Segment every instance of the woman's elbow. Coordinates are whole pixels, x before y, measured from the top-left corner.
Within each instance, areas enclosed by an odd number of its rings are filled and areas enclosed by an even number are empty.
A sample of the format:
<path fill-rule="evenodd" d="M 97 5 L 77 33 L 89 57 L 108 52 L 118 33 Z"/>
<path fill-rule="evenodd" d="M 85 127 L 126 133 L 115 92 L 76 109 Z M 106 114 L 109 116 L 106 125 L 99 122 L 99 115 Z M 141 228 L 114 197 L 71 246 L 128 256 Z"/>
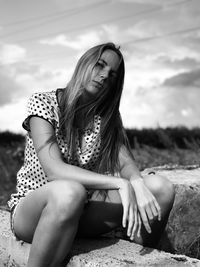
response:
<path fill-rule="evenodd" d="M 64 163 L 62 158 L 60 154 L 55 152 L 56 151 L 49 151 L 46 147 L 38 153 L 38 158 L 42 168 L 44 172 L 47 177 L 48 181 L 56 180 L 62 170 L 63 168 Z"/>
<path fill-rule="evenodd" d="M 48 164 L 47 166 L 43 166 L 43 169 L 47 177 L 48 182 L 49 181 L 53 181 L 59 178 L 60 174 L 61 166 L 57 166 L 60 164 Z"/>

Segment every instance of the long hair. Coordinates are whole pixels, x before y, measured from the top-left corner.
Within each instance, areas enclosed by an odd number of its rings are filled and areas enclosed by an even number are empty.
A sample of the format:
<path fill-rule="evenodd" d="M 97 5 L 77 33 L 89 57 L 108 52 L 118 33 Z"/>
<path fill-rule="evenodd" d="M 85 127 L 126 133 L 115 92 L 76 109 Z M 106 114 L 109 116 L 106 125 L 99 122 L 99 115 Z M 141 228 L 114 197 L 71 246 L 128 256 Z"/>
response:
<path fill-rule="evenodd" d="M 96 170 L 100 173 L 108 172 L 113 174 L 119 170 L 119 158 L 118 158 L 120 149 L 123 145 L 127 147 L 130 154 L 132 156 L 131 150 L 128 141 L 122 122 L 119 110 L 120 101 L 123 88 L 125 69 L 123 57 L 119 49 L 112 43 L 108 43 L 104 44 L 98 45 L 88 50 L 79 60 L 71 79 L 67 85 L 62 91 L 59 103 L 60 111 L 60 130 L 64 136 L 69 146 L 70 154 L 74 157 L 76 153 L 75 148 L 75 133 L 76 129 L 75 122 L 76 115 L 86 109 L 91 114 L 95 115 L 98 114 L 101 118 L 101 147 L 99 161 L 98 159 Z M 102 54 L 107 49 L 116 52 L 120 59 L 119 67 L 118 67 L 116 80 L 109 89 L 97 94 L 99 95 L 86 104 L 80 104 L 80 98 L 84 91 L 84 87 L 87 83 L 89 78 L 87 73 L 91 73 Z"/>

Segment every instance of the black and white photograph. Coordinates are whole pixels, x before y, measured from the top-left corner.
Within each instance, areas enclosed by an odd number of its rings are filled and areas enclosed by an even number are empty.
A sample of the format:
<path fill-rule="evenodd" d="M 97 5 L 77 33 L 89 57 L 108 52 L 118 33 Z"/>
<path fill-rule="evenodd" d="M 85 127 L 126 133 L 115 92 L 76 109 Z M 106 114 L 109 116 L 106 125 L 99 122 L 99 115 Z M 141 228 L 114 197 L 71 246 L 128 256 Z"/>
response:
<path fill-rule="evenodd" d="M 0 267 L 100 267 L 159 266 L 200 266 L 200 1 L 195 0 L 0 0 Z"/>

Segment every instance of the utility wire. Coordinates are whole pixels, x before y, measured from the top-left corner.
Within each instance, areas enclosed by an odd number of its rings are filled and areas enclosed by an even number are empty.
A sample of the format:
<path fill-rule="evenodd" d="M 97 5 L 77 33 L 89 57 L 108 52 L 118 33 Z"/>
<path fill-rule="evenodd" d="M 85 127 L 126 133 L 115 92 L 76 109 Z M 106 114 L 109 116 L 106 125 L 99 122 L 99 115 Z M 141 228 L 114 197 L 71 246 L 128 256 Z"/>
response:
<path fill-rule="evenodd" d="M 164 38 L 168 36 L 176 35 L 181 34 L 188 32 L 190 32 L 198 30 L 200 27 L 194 27 L 192 28 L 186 29 L 178 31 L 168 33 L 160 35 L 152 36 L 144 38 L 139 39 L 135 39 L 127 41 L 128 42 L 121 43 L 122 46 L 130 44 L 134 42 L 137 43 L 139 42 L 150 41 L 155 39 Z M 135 14 L 137 17 L 137 15 L 149 13 L 158 11 L 158 8 L 156 8 L 149 10 L 140 12 L 140 13 Z M 191 2 L 193 0 L 186 0 L 184 1 L 183 1 L 167 5 L 167 7 L 169 7 L 182 4 L 187 2 Z M 48 56 L 54 55 L 63 54 L 63 52 L 50 52 L 52 53 L 44 54 Z M 45 57 L 40 57 L 37 59 L 38 58 L 33 58 L 34 61 L 43 60 L 41 59 Z M 119 17 L 118 19 L 120 19 Z M 159 9 L 160 11 L 160 8 Z"/>
<path fill-rule="evenodd" d="M 158 7 L 154 8 L 146 10 L 133 14 L 117 17 L 118 18 L 113 18 L 98 22 L 86 25 L 84 25 L 77 27 L 71 28 L 64 32 L 66 33 L 78 31 L 99 25 L 103 23 L 111 22 L 113 21 L 126 19 L 132 17 L 134 17 L 133 18 L 138 16 L 143 15 L 154 13 L 162 10 L 162 7 Z M 63 34 L 63 31 L 55 31 L 57 32 L 53 32 L 44 36 L 45 35 L 40 35 L 29 38 L 21 39 L 15 41 L 17 42 L 27 42 L 32 41 L 39 38 L 44 38 L 48 37 L 53 36 L 56 34 Z M 190 2 L 193 0 L 185 0 L 171 4 L 166 5 L 166 7 L 170 7 L 179 5 Z M 2 35 L 1 38 L 6 37 Z"/>
<path fill-rule="evenodd" d="M 106 3 L 110 2 L 110 0 L 109 0 L 101 1 L 94 4 L 83 5 L 76 7 L 68 9 L 66 9 L 62 11 L 48 14 L 40 16 L 31 17 L 26 19 L 19 20 L 4 24 L 1 24 L 2 27 L 9 27 L 16 26 L 16 25 L 25 23 L 33 21 L 44 20 L 45 18 L 49 18 L 61 15 L 67 14 L 71 12 L 76 11 L 82 8 L 89 7 L 95 5 L 96 5 L 107 2 Z"/>
<path fill-rule="evenodd" d="M 133 15 L 134 14 L 130 14 L 128 15 L 122 16 L 115 18 L 109 19 L 102 21 L 94 23 L 94 21 L 92 24 L 82 25 L 83 26 L 69 28 L 65 33 L 75 32 L 78 31 L 92 27 L 99 25 L 101 25 L 103 23 L 111 22 L 117 20 L 119 21 L 120 20 L 126 19 L 130 17 L 137 16 L 143 14 L 151 13 L 156 11 L 161 8 L 153 8 L 153 9 L 145 11 L 140 12 Z M 45 38 L 53 36 L 59 34 L 63 34 L 63 31 L 57 31 L 53 32 L 44 36 L 44 34 L 36 36 L 29 38 L 21 39 L 15 41 L 17 42 L 27 42 L 40 38 Z M 1 38 L 5 37 L 2 34 Z"/>
<path fill-rule="evenodd" d="M 151 41 L 157 39 L 165 38 L 170 36 L 174 36 L 186 33 L 195 31 L 200 30 L 200 26 L 196 27 L 194 27 L 186 29 L 176 31 L 158 35 L 146 37 L 145 38 L 135 39 L 128 41 L 122 44 L 125 45 L 132 43 L 136 43 L 140 42 Z"/>
<path fill-rule="evenodd" d="M 165 38 L 169 36 L 174 36 L 183 34 L 188 32 L 192 32 L 195 31 L 200 30 L 200 27 L 192 27 L 194 28 L 190 28 L 177 31 L 171 32 L 165 34 L 153 36 L 148 37 L 139 39 L 136 39 L 130 40 L 126 42 L 121 43 L 120 45 L 122 48 L 129 44 L 136 43 L 152 41 L 152 40 Z M 50 59 L 51 54 L 52 55 L 63 55 L 64 52 L 63 51 L 61 52 L 52 52 L 44 55 L 47 56 L 48 56 L 48 59 L 46 60 Z M 40 57 L 38 58 L 33 58 L 32 60 L 30 59 L 29 61 L 39 62 L 44 59 L 45 61 L 46 57 Z"/>
<path fill-rule="evenodd" d="M 37 23 L 34 24 L 26 27 L 22 29 L 16 30 L 12 32 L 5 34 L 0 35 L 0 38 L 3 38 L 15 35 L 16 34 L 28 31 L 28 30 L 37 28 L 49 23 L 55 22 L 55 21 L 63 19 L 66 19 L 66 13 L 68 19 L 69 17 L 82 12 L 87 11 L 90 9 L 95 8 L 100 5 L 107 3 L 109 2 L 105 0 L 98 3 L 93 4 L 85 6 L 81 7 L 83 8 L 72 9 L 65 12 L 62 15 L 51 18 L 49 18 L 44 21 Z"/>
<path fill-rule="evenodd" d="M 152 40 L 166 38 L 166 37 L 180 35 L 185 33 L 192 32 L 199 30 L 200 30 L 200 26 L 196 26 L 198 27 L 187 28 L 189 29 L 184 29 L 176 31 L 170 32 L 164 34 L 151 36 L 145 38 L 133 39 L 126 42 L 121 43 L 121 47 L 123 47 L 132 43 L 136 43 L 152 41 Z M 46 54 L 49 55 L 47 56 L 54 55 L 63 54 L 63 50 L 62 52 L 56 52 Z M 36 58 L 36 61 L 41 60 L 42 60 L 42 57 L 38 58 Z M 33 59 L 35 62 L 35 58 Z"/>

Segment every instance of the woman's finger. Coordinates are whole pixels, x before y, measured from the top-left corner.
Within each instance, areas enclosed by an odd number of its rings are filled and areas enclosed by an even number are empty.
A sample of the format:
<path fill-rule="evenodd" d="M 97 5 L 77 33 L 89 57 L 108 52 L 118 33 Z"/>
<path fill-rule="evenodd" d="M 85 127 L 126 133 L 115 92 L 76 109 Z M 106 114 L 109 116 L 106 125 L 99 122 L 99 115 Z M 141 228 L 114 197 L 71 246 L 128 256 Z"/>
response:
<path fill-rule="evenodd" d="M 160 222 L 161 218 L 161 210 L 160 206 L 157 201 L 158 200 L 154 199 L 154 204 L 157 211 L 158 219 Z"/>
<path fill-rule="evenodd" d="M 137 236 L 140 237 L 141 235 L 141 224 L 142 226 L 141 218 L 139 212 L 138 213 L 138 225 Z"/>
<path fill-rule="evenodd" d="M 131 236 L 132 229 L 134 224 L 134 213 L 132 209 L 129 209 L 128 225 L 127 234 L 127 236 Z"/>
<path fill-rule="evenodd" d="M 155 217 L 158 217 L 158 220 L 161 220 L 161 210 L 160 206 L 157 201 L 154 195 L 152 193 L 152 199 L 153 197 L 151 204 L 151 208 L 152 212 Z"/>
<path fill-rule="evenodd" d="M 122 225 L 125 229 L 126 227 L 128 216 L 128 206 L 123 204 L 123 210 Z"/>
<path fill-rule="evenodd" d="M 154 215 L 151 208 L 151 205 L 148 205 L 145 210 L 146 210 L 147 218 L 147 219 L 152 221 L 154 219 Z M 156 215 L 157 217 L 157 212 Z"/>
<path fill-rule="evenodd" d="M 136 210 L 134 213 L 134 224 L 131 235 L 130 239 L 133 240 L 134 240 L 135 233 L 138 226 L 138 213 Z"/>
<path fill-rule="evenodd" d="M 143 208 L 139 208 L 141 218 L 145 228 L 148 233 L 151 233 L 151 229 L 149 223 L 146 213 L 146 212 Z"/>
<path fill-rule="evenodd" d="M 158 213 L 157 209 L 155 205 L 155 203 L 153 200 L 152 203 L 150 205 L 151 210 L 154 218 L 157 217 L 158 217 Z"/>

